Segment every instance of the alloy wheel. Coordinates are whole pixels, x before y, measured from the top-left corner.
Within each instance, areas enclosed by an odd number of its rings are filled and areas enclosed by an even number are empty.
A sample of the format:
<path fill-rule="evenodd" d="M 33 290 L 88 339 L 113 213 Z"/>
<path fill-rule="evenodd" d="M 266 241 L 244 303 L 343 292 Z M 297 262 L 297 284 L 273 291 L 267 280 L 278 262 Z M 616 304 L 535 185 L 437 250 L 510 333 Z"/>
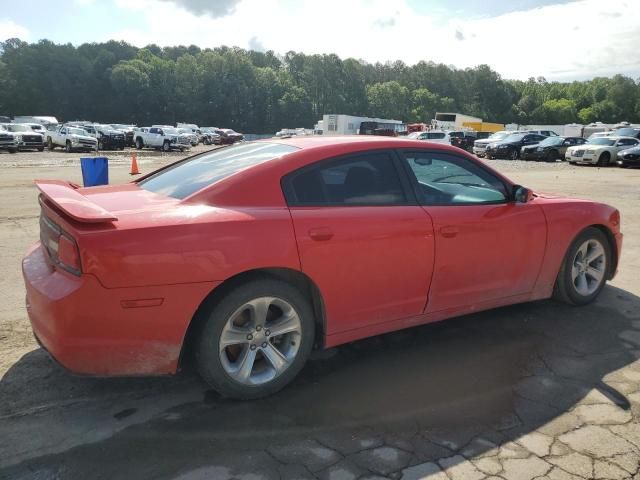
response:
<path fill-rule="evenodd" d="M 578 249 L 573 260 L 571 273 L 574 287 L 579 295 L 586 296 L 592 295 L 601 285 L 605 281 L 606 267 L 606 258 L 604 246 L 597 239 L 588 239 Z"/>
<path fill-rule="evenodd" d="M 284 372 L 293 362 L 298 352 L 301 341 L 302 329 L 299 315 L 291 304 L 279 298 L 273 297 L 260 297 L 247 302 L 234 312 L 224 326 L 219 339 L 219 354 L 221 363 L 226 373 L 237 382 L 246 385 L 260 385 L 269 382 Z"/>

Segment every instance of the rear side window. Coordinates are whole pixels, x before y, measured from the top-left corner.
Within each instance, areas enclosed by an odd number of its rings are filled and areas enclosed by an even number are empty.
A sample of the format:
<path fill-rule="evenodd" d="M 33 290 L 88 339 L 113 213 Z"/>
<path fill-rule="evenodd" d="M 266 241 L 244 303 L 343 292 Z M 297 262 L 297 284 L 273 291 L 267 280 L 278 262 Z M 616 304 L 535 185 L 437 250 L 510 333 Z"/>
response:
<path fill-rule="evenodd" d="M 290 174 L 284 181 L 285 195 L 290 206 L 330 206 L 353 205 L 394 205 L 406 203 L 406 198 L 397 169 L 390 154 L 385 152 L 375 152 L 346 157 L 338 160 L 326 161 Z"/>
<path fill-rule="evenodd" d="M 257 142 L 224 148 L 200 155 L 178 163 L 151 176 L 139 182 L 138 185 L 145 190 L 179 199 L 183 199 L 192 194 L 221 180 L 245 169 L 296 151 L 298 148 L 287 145 Z"/>

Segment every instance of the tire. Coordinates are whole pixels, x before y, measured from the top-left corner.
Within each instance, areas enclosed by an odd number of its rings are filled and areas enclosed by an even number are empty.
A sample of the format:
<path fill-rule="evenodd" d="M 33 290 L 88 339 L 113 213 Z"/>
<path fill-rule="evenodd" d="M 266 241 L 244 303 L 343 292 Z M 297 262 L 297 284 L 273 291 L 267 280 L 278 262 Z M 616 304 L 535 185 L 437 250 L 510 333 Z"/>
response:
<path fill-rule="evenodd" d="M 135 145 L 136 149 L 141 150 L 143 147 L 143 142 L 142 138 L 137 138 L 135 142 Z"/>
<path fill-rule="evenodd" d="M 12 148 L 8 149 L 8 150 L 10 154 L 14 154 L 17 153 L 18 150 L 15 148 Z"/>
<path fill-rule="evenodd" d="M 205 138 L 203 141 L 203 144 L 206 145 L 210 145 L 211 141 L 210 143 L 209 139 Z"/>
<path fill-rule="evenodd" d="M 162 146 L 162 151 L 164 152 L 168 152 L 172 149 L 170 147 L 170 143 L 169 141 L 165 141 Z"/>
<path fill-rule="evenodd" d="M 610 162 L 611 157 L 609 152 L 603 152 L 598 159 L 597 165 L 603 167 L 608 167 Z"/>
<path fill-rule="evenodd" d="M 38 152 L 42 152 L 44 151 L 44 147 L 39 147 L 37 148 Z"/>
<path fill-rule="evenodd" d="M 513 161 L 518 160 L 519 156 L 519 153 L 517 149 L 511 149 L 509 153 L 509 159 Z"/>
<path fill-rule="evenodd" d="M 294 286 L 279 280 L 265 278 L 253 280 L 238 286 L 228 292 L 216 303 L 202 310 L 201 327 L 195 345 L 195 358 L 197 369 L 204 380 L 223 396 L 238 399 L 255 399 L 275 393 L 291 382 L 305 364 L 311 352 L 315 336 L 315 325 L 312 308 L 305 296 Z M 275 336 L 269 330 L 276 328 L 277 320 L 272 317 L 284 314 L 294 315 L 280 328 L 291 328 L 290 332 Z M 236 336 L 227 347 L 220 349 L 220 342 L 225 332 L 231 339 L 235 328 Z M 254 319 L 252 305 L 262 306 L 268 316 L 258 315 Z M 252 359 L 250 368 L 242 374 L 239 367 L 244 364 L 242 358 Z M 279 368 L 267 358 L 272 355 Z M 238 326 L 238 320 L 245 323 Z M 279 343 L 272 343 L 275 338 Z"/>
<path fill-rule="evenodd" d="M 557 162 L 557 161 L 559 157 L 558 152 L 554 150 L 551 150 L 547 155 L 545 160 L 548 162 Z"/>
<path fill-rule="evenodd" d="M 585 305 L 596 299 L 606 284 L 612 263 L 611 245 L 603 232 L 593 227 L 589 227 L 581 232 L 574 240 L 569 248 L 561 266 L 555 285 L 553 295 L 556 300 L 573 305 Z M 595 258 L 587 263 L 580 260 L 586 256 L 587 260 L 590 256 Z M 584 277 L 582 281 L 579 277 Z"/>
<path fill-rule="evenodd" d="M 47 139 L 47 147 L 49 151 L 53 151 L 55 148 L 55 146 L 54 146 L 51 138 L 49 136 Z"/>
<path fill-rule="evenodd" d="M 65 146 L 65 150 L 67 153 L 71 153 L 72 151 L 71 143 L 70 141 L 66 141 Z"/>

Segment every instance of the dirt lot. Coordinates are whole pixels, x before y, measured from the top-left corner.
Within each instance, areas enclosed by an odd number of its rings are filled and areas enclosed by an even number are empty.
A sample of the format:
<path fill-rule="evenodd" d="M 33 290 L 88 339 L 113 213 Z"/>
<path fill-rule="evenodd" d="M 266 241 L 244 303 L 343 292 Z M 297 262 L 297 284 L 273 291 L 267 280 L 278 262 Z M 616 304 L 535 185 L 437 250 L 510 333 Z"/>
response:
<path fill-rule="evenodd" d="M 625 244 L 619 274 L 592 306 L 572 308 L 547 301 L 504 308 L 363 341 L 317 354 L 296 382 L 280 394 L 258 402 L 231 402 L 218 399 L 190 370 L 172 378 L 132 379 L 102 379 L 74 377 L 58 368 L 34 342 L 26 317 L 20 263 L 23 252 L 38 236 L 35 178 L 58 178 L 81 182 L 78 154 L 46 153 L 0 154 L 0 479 L 121 479 L 340 478 L 528 479 L 640 478 L 640 171 L 501 161 L 490 162 L 518 182 L 536 189 L 607 202 L 621 209 Z M 129 158 L 127 154 L 109 155 L 111 183 L 128 182 Z M 138 158 L 143 174 L 181 156 L 148 152 Z"/>

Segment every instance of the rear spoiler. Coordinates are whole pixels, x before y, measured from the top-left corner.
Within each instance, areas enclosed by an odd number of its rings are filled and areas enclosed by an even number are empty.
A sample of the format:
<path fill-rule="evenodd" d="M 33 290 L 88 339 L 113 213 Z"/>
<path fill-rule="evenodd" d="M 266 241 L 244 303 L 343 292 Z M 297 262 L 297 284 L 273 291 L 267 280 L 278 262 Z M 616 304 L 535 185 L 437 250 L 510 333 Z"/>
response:
<path fill-rule="evenodd" d="M 56 180 L 36 180 L 35 183 L 43 197 L 76 221 L 84 223 L 98 223 L 109 222 L 117 220 L 116 216 L 91 201 L 77 191 L 78 186 L 68 182 Z"/>

